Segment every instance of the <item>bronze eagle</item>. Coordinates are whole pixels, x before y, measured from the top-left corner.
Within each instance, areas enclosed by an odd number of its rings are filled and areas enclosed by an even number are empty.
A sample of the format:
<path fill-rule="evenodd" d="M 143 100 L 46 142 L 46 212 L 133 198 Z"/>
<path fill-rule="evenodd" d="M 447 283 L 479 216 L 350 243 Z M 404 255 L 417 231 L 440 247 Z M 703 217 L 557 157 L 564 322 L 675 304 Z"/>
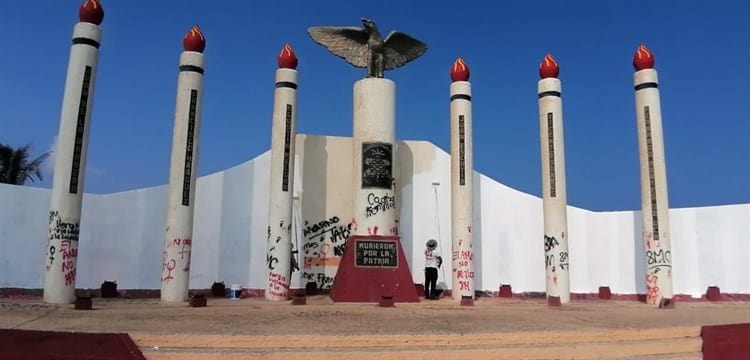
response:
<path fill-rule="evenodd" d="M 369 19 L 361 18 L 364 28 L 356 27 L 334 27 L 330 26 L 316 27 L 310 27 L 307 32 L 315 42 L 325 47 L 333 54 L 342 58 L 355 67 L 368 68 L 367 77 L 384 78 L 384 71 L 394 69 L 414 60 L 426 52 L 427 48 L 426 44 L 402 32 L 393 31 L 383 40 L 375 23 Z"/>

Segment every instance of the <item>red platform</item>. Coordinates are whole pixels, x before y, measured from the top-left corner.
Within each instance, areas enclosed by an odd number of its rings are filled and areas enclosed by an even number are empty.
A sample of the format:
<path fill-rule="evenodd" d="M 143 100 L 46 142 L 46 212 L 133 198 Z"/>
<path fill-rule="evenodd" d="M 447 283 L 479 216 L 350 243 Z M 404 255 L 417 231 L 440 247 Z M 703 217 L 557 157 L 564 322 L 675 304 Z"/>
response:
<path fill-rule="evenodd" d="M 383 296 L 392 296 L 394 303 L 403 302 L 419 302 L 408 263 L 398 236 L 371 236 L 353 235 L 347 241 L 331 290 L 330 297 L 334 302 L 366 302 L 379 303 Z"/>
<path fill-rule="evenodd" d="M 701 333 L 703 344 L 702 348 L 703 358 L 707 360 L 743 360 L 747 359 L 750 352 L 750 323 L 741 323 L 739 324 L 734 324 L 707 326 L 703 326 Z"/>
<path fill-rule="evenodd" d="M 124 333 L 94 333 L 59 331 L 20 330 L 0 329 L 0 359 L 30 360 L 37 359 L 71 360 L 75 359 L 84 360 L 120 359 L 125 360 L 147 360 L 130 337 Z"/>

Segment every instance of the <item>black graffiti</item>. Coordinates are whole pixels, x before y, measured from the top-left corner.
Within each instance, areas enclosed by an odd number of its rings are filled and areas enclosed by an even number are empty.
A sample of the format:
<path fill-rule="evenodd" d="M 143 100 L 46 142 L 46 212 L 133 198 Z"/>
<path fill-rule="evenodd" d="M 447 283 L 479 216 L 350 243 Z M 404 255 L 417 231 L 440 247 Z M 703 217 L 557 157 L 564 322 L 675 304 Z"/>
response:
<path fill-rule="evenodd" d="M 266 259 L 267 265 L 269 270 L 275 270 L 275 264 L 277 264 L 279 260 L 276 256 L 271 253 L 275 250 L 275 247 L 272 247 L 267 255 Z"/>
<path fill-rule="evenodd" d="M 547 255 L 546 254 L 545 259 L 546 268 L 548 268 L 554 265 L 555 258 L 554 255 Z"/>
<path fill-rule="evenodd" d="M 309 240 L 313 240 L 317 239 L 320 243 L 326 240 L 326 234 L 328 238 L 332 243 L 336 243 L 340 241 L 346 241 L 349 237 L 351 233 L 351 228 L 352 224 L 350 223 L 346 225 L 337 225 L 340 220 L 335 216 L 326 221 L 322 221 L 316 224 L 311 227 L 309 226 L 303 231 L 305 236 Z"/>
<path fill-rule="evenodd" d="M 287 233 L 291 233 L 292 225 L 292 223 L 291 222 L 286 225 L 286 229 Z M 279 223 L 279 228 L 283 230 L 285 226 L 284 220 L 282 218 Z"/>
<path fill-rule="evenodd" d="M 49 240 L 63 240 L 78 241 L 80 229 L 79 222 L 63 222 L 58 211 L 50 211 L 49 222 Z"/>
<path fill-rule="evenodd" d="M 647 261 L 649 266 L 654 265 L 671 264 L 671 251 L 667 250 L 667 251 L 660 249 L 657 251 L 648 250 L 646 253 Z"/>
<path fill-rule="evenodd" d="M 545 252 L 552 250 L 555 246 L 559 245 L 559 243 L 554 236 L 550 237 L 546 235 L 544 235 L 545 248 Z"/>
<path fill-rule="evenodd" d="M 568 257 L 568 253 L 566 252 L 561 252 L 559 253 L 560 259 L 560 267 L 562 270 L 566 270 L 569 266 Z"/>
<path fill-rule="evenodd" d="M 303 281 L 308 282 L 315 282 L 318 289 L 326 291 L 331 289 L 333 281 L 333 277 L 328 276 L 324 273 L 315 273 L 303 272 L 301 276 Z"/>
<path fill-rule="evenodd" d="M 307 254 L 308 250 L 316 249 L 319 247 L 319 243 L 313 242 L 308 242 L 303 245 L 303 251 L 304 249 Z"/>
<path fill-rule="evenodd" d="M 318 233 L 328 228 L 332 225 L 339 223 L 340 219 L 336 216 L 334 216 L 329 219 L 320 221 L 312 225 L 308 225 L 308 221 L 305 221 L 305 227 L 303 230 L 303 235 L 307 238 L 309 234 Z"/>
<path fill-rule="evenodd" d="M 344 226 L 336 226 L 330 229 L 330 239 L 332 243 L 336 243 L 339 241 L 346 241 L 349 237 L 351 233 L 351 224 Z"/>
<path fill-rule="evenodd" d="M 336 245 L 334 248 L 334 255 L 337 256 L 343 256 L 346 244 L 347 243 L 341 243 L 343 244 Z"/>
<path fill-rule="evenodd" d="M 54 255 L 56 250 L 55 246 L 51 246 L 49 247 L 49 251 L 50 257 L 49 255 L 50 266 L 53 263 L 54 259 Z"/>
<path fill-rule="evenodd" d="M 326 290 L 330 290 L 331 287 L 333 282 L 333 277 L 328 276 L 323 273 L 318 273 L 317 276 L 318 288 L 321 289 Z"/>
<path fill-rule="evenodd" d="M 386 194 L 379 196 L 373 193 L 368 193 L 367 199 L 366 216 L 369 217 L 377 214 L 380 212 L 384 212 L 395 208 L 395 196 L 390 195 Z"/>

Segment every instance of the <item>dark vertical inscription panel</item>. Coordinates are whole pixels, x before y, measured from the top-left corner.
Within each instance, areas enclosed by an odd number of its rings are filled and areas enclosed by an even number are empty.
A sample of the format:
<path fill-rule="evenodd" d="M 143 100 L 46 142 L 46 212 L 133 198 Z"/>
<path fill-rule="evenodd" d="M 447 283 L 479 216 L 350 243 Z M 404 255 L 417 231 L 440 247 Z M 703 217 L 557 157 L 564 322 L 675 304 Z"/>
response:
<path fill-rule="evenodd" d="M 556 195 L 556 175 L 555 158 L 554 135 L 553 125 L 554 125 L 553 112 L 547 112 L 548 142 L 549 164 L 550 190 L 550 196 L 554 198 Z"/>
<path fill-rule="evenodd" d="M 383 142 L 362 142 L 362 188 L 374 188 L 391 189 L 393 177 L 392 174 L 392 144 Z"/>
<path fill-rule="evenodd" d="M 85 128 L 90 85 L 91 80 L 92 68 L 91 66 L 86 66 L 84 72 L 80 97 L 76 128 L 70 178 L 69 189 L 69 193 L 76 194 L 78 193 L 78 187 L 81 168 L 82 147 Z"/>
<path fill-rule="evenodd" d="M 282 185 L 282 192 L 289 192 L 289 176 L 290 156 L 291 130 L 292 114 L 293 106 L 290 104 L 286 105 L 285 127 L 284 150 L 283 164 Z"/>
<path fill-rule="evenodd" d="M 465 186 L 465 120 L 464 115 L 459 115 L 458 121 L 459 129 L 459 186 Z"/>
<path fill-rule="evenodd" d="M 648 170 L 649 176 L 649 186 L 651 205 L 653 233 L 653 239 L 658 242 L 659 238 L 659 229 L 657 209 L 657 204 L 655 184 L 655 176 L 653 150 L 652 134 L 650 114 L 650 110 L 649 106 L 644 106 L 644 115 L 645 131 L 647 147 Z"/>
<path fill-rule="evenodd" d="M 190 202 L 190 193 L 192 169 L 194 149 L 195 122 L 197 102 L 197 90 L 192 89 L 190 94 L 190 98 L 188 120 L 184 168 L 183 186 L 182 197 L 182 206 L 189 206 Z"/>

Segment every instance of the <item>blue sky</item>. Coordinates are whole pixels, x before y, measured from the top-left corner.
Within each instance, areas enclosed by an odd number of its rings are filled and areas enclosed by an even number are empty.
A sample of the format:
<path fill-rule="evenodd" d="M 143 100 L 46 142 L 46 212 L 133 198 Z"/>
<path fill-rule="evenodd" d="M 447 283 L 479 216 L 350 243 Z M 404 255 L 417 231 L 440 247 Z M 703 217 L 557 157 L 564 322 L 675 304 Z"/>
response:
<path fill-rule="evenodd" d="M 568 192 L 569 204 L 594 210 L 640 209 L 640 188 L 631 58 L 641 41 L 654 52 L 660 81 L 670 202 L 671 207 L 750 203 L 750 118 L 748 114 L 750 74 L 750 25 L 750 3 L 743 1 L 609 1 L 591 2 L 537 1 L 378 1 L 103 1 L 105 15 L 90 137 L 86 191 L 100 194 L 167 183 L 178 64 L 183 34 L 198 22 L 207 40 L 199 173 L 204 175 L 240 164 L 269 149 L 275 58 L 287 41 L 293 46 L 300 60 L 298 129 L 299 133 L 351 136 L 352 85 L 366 73 L 334 57 L 310 39 L 305 30 L 314 25 L 359 25 L 361 16 L 373 18 L 384 33 L 397 28 L 429 44 L 427 54 L 407 66 L 385 74 L 397 83 L 397 139 L 426 140 L 449 151 L 448 91 L 450 66 L 458 55 L 464 58 L 472 72 L 475 169 L 509 186 L 538 196 L 542 192 L 537 98 L 538 64 L 549 51 L 561 65 Z M 71 36 L 81 1 L 0 1 L 0 31 L 3 41 L 0 70 L 0 141 L 16 146 L 31 142 L 39 153 L 49 149 L 57 132 Z M 50 175 L 35 186 L 50 187 Z"/>

